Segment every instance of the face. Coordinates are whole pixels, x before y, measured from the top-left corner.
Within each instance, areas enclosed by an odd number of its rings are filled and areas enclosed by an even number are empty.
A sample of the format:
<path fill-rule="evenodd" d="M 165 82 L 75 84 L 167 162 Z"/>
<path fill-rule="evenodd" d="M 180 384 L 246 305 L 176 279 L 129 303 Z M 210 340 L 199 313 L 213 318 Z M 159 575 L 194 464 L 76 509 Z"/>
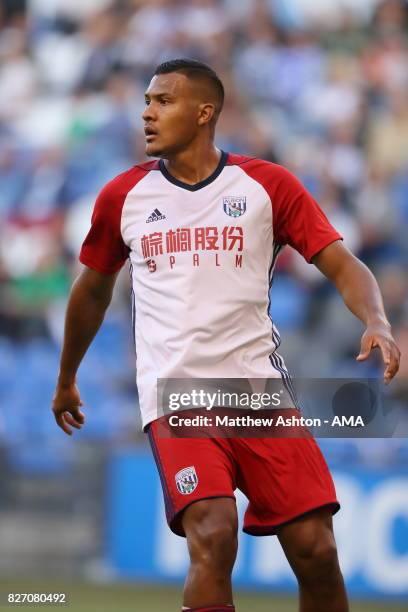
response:
<path fill-rule="evenodd" d="M 144 123 L 146 148 L 145 149 L 147 155 L 157 157 L 168 157 L 186 149 L 197 136 L 200 130 L 200 126 L 208 120 L 207 113 L 211 111 L 209 104 L 204 104 L 200 98 L 197 86 L 184 75 L 179 72 L 154 76 L 145 94 L 146 108 L 142 116 Z"/>

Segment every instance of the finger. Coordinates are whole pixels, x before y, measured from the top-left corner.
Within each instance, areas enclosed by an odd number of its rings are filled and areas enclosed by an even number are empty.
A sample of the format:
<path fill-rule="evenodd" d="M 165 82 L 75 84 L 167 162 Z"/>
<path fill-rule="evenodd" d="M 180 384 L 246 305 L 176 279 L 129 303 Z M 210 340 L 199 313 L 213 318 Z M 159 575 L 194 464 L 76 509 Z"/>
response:
<path fill-rule="evenodd" d="M 66 434 L 71 436 L 72 435 L 72 431 L 65 421 L 64 416 L 62 413 L 56 413 L 55 415 L 55 419 L 58 425 Z"/>
<path fill-rule="evenodd" d="M 387 385 L 397 373 L 399 369 L 400 359 L 400 355 L 399 351 L 396 347 L 390 351 L 390 360 L 384 374 L 384 380 Z"/>
<path fill-rule="evenodd" d="M 75 406 L 69 410 L 69 412 L 72 416 L 78 423 L 83 424 L 85 420 L 85 415 L 80 409 L 79 411 L 79 406 Z"/>
<path fill-rule="evenodd" d="M 381 351 L 382 357 L 384 364 L 388 367 L 390 363 L 391 359 L 391 352 L 390 347 L 387 341 L 380 340 L 378 343 Z"/>
<path fill-rule="evenodd" d="M 372 348 L 373 340 L 372 338 L 364 338 L 364 335 L 361 341 L 361 346 L 359 355 L 356 358 L 357 361 L 362 361 L 366 360 L 369 356 Z"/>
<path fill-rule="evenodd" d="M 82 423 L 79 423 L 69 412 L 65 412 L 63 416 L 66 423 L 79 430 L 82 426 Z"/>

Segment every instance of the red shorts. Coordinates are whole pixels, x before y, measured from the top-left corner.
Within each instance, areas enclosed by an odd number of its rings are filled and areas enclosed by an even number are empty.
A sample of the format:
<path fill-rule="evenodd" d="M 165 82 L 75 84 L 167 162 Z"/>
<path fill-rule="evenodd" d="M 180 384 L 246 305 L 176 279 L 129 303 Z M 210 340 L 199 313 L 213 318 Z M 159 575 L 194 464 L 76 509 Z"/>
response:
<path fill-rule="evenodd" d="M 317 508 L 328 507 L 334 515 L 339 509 L 334 484 L 325 460 L 314 438 L 183 438 L 165 437 L 158 434 L 159 422 L 154 420 L 147 429 L 163 489 L 167 520 L 172 531 L 178 535 L 185 536 L 181 521 L 183 511 L 190 505 L 199 500 L 223 497 L 235 498 L 234 492 L 237 487 L 245 494 L 249 501 L 244 518 L 243 532 L 257 536 L 275 534 L 277 527 Z"/>

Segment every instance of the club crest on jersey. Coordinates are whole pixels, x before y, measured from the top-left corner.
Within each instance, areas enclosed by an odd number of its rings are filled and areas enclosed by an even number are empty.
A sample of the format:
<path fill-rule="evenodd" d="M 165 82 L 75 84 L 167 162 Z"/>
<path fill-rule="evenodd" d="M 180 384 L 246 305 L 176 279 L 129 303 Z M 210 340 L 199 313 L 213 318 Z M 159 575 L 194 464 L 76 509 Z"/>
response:
<path fill-rule="evenodd" d="M 146 262 L 149 272 L 151 273 L 155 272 L 157 268 L 156 263 L 153 259 L 148 259 Z"/>
<path fill-rule="evenodd" d="M 198 477 L 194 466 L 190 466 L 179 471 L 175 476 L 176 485 L 179 492 L 184 495 L 188 495 L 192 493 L 196 488 L 198 484 Z"/>
<path fill-rule="evenodd" d="M 223 206 L 224 212 L 228 215 L 232 217 L 240 217 L 245 213 L 246 209 L 246 196 L 230 196 L 223 198 Z"/>

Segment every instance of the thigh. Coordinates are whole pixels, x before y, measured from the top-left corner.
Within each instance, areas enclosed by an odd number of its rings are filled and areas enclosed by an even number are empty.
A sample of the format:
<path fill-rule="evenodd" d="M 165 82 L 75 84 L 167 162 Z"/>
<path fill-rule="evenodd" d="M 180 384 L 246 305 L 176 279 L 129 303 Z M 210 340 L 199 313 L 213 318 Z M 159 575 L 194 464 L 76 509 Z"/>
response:
<path fill-rule="evenodd" d="M 154 421 L 150 426 L 148 432 L 150 442 L 161 481 L 165 503 L 167 520 L 172 531 L 178 535 L 185 536 L 185 532 L 181 519 L 184 511 L 190 506 L 201 500 L 224 498 L 232 498 L 235 505 L 235 465 L 228 448 L 228 441 L 209 438 L 176 438 L 161 434 L 160 421 Z"/>
<path fill-rule="evenodd" d="M 314 439 L 304 438 L 265 438 L 255 439 L 234 440 L 235 455 L 238 463 L 237 485 L 250 500 L 244 521 L 244 531 L 253 535 L 271 535 L 276 533 L 278 527 L 314 509 L 326 507 L 334 514 L 339 508 L 333 480 L 322 454 Z"/>
<path fill-rule="evenodd" d="M 218 541 L 232 539 L 236 537 L 238 526 L 238 517 L 235 499 L 225 498 L 215 498 L 200 500 L 186 508 L 181 519 L 184 530 L 188 539 L 192 539 L 197 536 L 210 540 L 215 537 Z"/>

